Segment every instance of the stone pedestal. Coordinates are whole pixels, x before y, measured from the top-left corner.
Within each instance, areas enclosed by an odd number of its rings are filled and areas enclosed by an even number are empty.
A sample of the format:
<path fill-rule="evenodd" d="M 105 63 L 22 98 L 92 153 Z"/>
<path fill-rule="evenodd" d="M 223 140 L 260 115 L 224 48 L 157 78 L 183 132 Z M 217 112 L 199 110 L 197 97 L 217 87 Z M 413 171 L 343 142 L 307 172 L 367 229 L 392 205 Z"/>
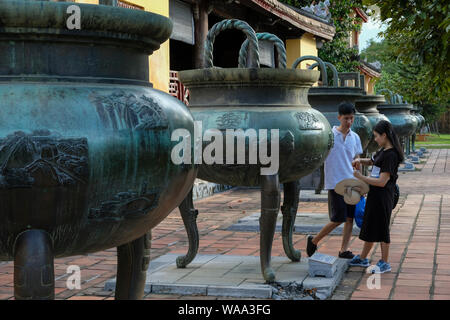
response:
<path fill-rule="evenodd" d="M 333 277 L 337 269 L 337 263 L 338 259 L 336 257 L 323 254 L 317 252 L 309 258 L 309 275 L 312 277 L 321 276 L 329 278 Z"/>

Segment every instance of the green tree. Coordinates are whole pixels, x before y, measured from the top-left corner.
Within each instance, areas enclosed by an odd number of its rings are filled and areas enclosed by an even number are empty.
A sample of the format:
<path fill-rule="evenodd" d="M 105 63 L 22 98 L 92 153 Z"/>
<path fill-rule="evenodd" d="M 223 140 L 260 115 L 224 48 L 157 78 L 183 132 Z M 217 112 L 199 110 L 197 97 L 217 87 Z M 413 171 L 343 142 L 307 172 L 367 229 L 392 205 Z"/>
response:
<path fill-rule="evenodd" d="M 438 0 L 363 0 L 364 4 L 369 5 L 377 5 L 380 9 L 380 19 L 388 24 L 388 26 L 384 33 L 384 37 L 396 45 L 392 47 L 393 54 L 397 57 L 397 61 L 404 65 L 414 65 L 419 69 L 420 78 L 428 85 L 432 92 L 432 94 L 448 100 L 448 94 L 450 86 L 450 67 L 448 62 L 450 59 L 450 54 L 448 49 L 450 25 L 450 2 Z"/>
<path fill-rule="evenodd" d="M 382 65 L 382 75 L 376 84 L 375 89 L 378 90 L 382 88 L 386 88 L 403 96 L 407 101 L 423 108 L 423 115 L 430 121 L 437 120 L 440 115 L 444 112 L 449 104 L 448 95 L 436 95 L 434 92 L 432 79 L 429 78 L 427 68 L 416 64 L 406 63 L 397 57 L 397 43 L 388 38 L 378 42 L 371 41 L 366 49 L 361 52 L 361 58 L 370 62 L 379 61 Z"/>
<path fill-rule="evenodd" d="M 337 70 L 340 72 L 351 72 L 356 71 L 356 67 L 359 65 L 358 50 L 357 48 L 350 48 L 348 42 L 349 34 L 354 31 L 360 31 L 360 22 L 362 22 L 361 18 L 357 17 L 351 17 L 355 7 L 363 8 L 362 7 L 361 1 L 349 0 L 338 0 L 334 1 L 331 1 L 330 11 L 333 23 L 336 29 L 336 33 L 332 41 L 325 43 L 319 51 L 319 57 L 323 60 L 331 63 L 336 66 Z"/>

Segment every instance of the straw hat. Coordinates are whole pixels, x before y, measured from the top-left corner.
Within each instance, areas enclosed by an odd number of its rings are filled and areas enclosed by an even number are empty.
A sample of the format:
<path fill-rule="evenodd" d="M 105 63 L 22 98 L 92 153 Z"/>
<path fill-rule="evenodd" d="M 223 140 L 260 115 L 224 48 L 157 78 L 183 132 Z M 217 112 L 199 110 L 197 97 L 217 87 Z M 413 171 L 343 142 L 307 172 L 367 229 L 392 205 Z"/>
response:
<path fill-rule="evenodd" d="M 356 179 L 345 179 L 338 183 L 335 188 L 335 192 L 339 194 L 344 196 L 344 200 L 347 204 L 352 205 L 356 205 L 360 200 L 361 196 L 369 192 L 369 185 L 363 181 Z"/>

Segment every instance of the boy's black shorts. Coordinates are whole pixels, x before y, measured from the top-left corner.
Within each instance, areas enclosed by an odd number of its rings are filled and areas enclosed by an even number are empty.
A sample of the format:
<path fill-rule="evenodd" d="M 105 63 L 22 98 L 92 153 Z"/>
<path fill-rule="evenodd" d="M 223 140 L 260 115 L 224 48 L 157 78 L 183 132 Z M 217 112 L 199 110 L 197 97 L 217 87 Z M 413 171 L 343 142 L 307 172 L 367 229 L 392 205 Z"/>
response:
<path fill-rule="evenodd" d="M 328 190 L 328 207 L 330 219 L 333 222 L 346 222 L 347 218 L 354 218 L 354 215 L 356 206 L 345 203 L 343 196 L 338 194 L 333 190 Z"/>

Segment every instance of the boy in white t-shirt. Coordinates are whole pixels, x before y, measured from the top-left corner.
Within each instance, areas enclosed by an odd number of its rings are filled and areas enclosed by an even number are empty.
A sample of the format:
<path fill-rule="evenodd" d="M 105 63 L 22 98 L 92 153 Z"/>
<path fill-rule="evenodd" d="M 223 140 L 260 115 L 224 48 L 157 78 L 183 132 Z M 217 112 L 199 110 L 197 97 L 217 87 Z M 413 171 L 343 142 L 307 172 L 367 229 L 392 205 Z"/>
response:
<path fill-rule="evenodd" d="M 334 126 L 332 130 L 334 134 L 334 145 L 325 161 L 325 189 L 328 190 L 328 204 L 330 219 L 330 223 L 324 226 L 320 232 L 314 237 L 310 235 L 307 240 L 307 253 L 309 257 L 316 251 L 319 241 L 344 222 L 343 238 L 339 257 L 342 258 L 352 259 L 354 255 L 348 248 L 352 232 L 355 206 L 346 204 L 342 195 L 337 194 L 334 190 L 335 186 L 341 181 L 345 179 L 354 178 L 353 172 L 352 161 L 359 156 L 363 152 L 359 136 L 351 129 L 354 119 L 355 109 L 353 104 L 346 102 L 340 104 L 338 109 L 340 125 L 339 127 Z"/>

